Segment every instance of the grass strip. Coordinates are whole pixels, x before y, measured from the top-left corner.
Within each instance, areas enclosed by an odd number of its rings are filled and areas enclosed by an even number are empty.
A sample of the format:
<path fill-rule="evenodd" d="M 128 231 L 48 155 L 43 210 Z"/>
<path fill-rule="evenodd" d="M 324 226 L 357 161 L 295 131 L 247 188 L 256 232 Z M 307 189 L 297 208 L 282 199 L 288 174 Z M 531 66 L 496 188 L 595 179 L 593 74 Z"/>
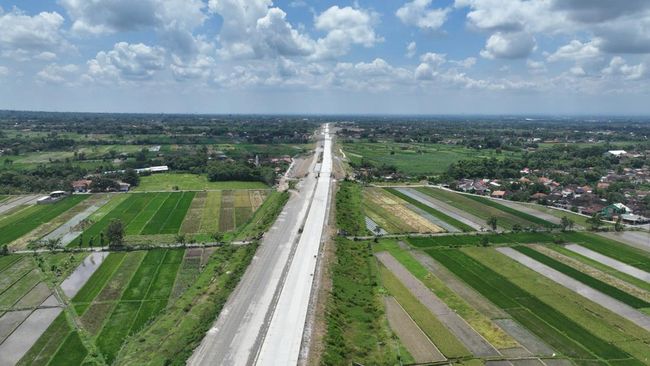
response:
<path fill-rule="evenodd" d="M 509 313 L 512 317 L 548 343 L 553 348 L 572 358 L 586 360 L 598 358 L 605 360 L 617 360 L 632 359 L 630 355 L 614 345 L 595 336 L 587 330 L 560 312 L 551 307 L 471 257 L 459 250 L 427 250 L 428 254 L 441 263 L 457 276 L 463 280 L 489 300 Z"/>
<path fill-rule="evenodd" d="M 367 232 L 363 210 L 362 197 L 363 197 L 362 188 L 358 183 L 347 181 L 342 181 L 339 185 L 336 195 L 336 219 L 337 227 L 343 232 L 348 235 L 358 236 L 367 234 Z"/>
<path fill-rule="evenodd" d="M 74 331 L 69 334 L 57 352 L 52 358 L 48 365 L 49 366 L 62 366 L 81 365 L 88 353 L 79 336 L 78 332 Z"/>
<path fill-rule="evenodd" d="M 476 196 L 470 195 L 466 195 L 466 197 L 486 205 L 497 209 L 514 216 L 519 217 L 539 226 L 550 228 L 554 228 L 558 226 L 557 225 L 543 219 L 501 204 L 490 199 L 483 197 Z"/>
<path fill-rule="evenodd" d="M 568 233 L 563 236 L 566 242 L 576 243 L 599 253 L 648 272 L 650 272 L 650 254 L 644 251 L 627 245 L 611 239 L 600 236 L 595 234 L 579 232 Z"/>
<path fill-rule="evenodd" d="M 96 296 L 98 295 L 108 281 L 113 275 L 124 259 L 126 253 L 111 253 L 104 260 L 98 269 L 93 274 L 86 283 L 72 299 L 77 314 L 82 315 Z"/>
<path fill-rule="evenodd" d="M 523 246 L 517 246 L 512 248 L 523 254 L 564 274 L 586 285 L 607 295 L 632 307 L 638 309 L 650 307 L 649 303 L 615 287 L 601 281 L 595 278 L 543 254 L 529 247 Z"/>
<path fill-rule="evenodd" d="M 411 317 L 427 336 L 436 346 L 445 357 L 450 358 L 457 358 L 471 356 L 471 354 L 463 344 L 430 312 L 399 280 L 391 271 L 381 265 L 379 270 L 383 287 L 398 301 Z"/>
<path fill-rule="evenodd" d="M 385 190 L 407 202 L 421 209 L 435 217 L 447 223 L 464 232 L 470 232 L 475 230 L 471 227 L 425 204 L 404 194 L 396 189 L 392 188 L 384 188 Z"/>
<path fill-rule="evenodd" d="M 482 238 L 487 238 L 489 244 L 514 244 L 518 243 L 522 244 L 535 243 L 553 243 L 559 236 L 547 233 L 537 233 L 521 232 L 519 233 L 510 233 L 470 235 L 449 235 L 430 237 L 410 237 L 406 240 L 414 246 L 420 248 L 443 247 L 453 247 L 476 246 L 482 245 Z"/>

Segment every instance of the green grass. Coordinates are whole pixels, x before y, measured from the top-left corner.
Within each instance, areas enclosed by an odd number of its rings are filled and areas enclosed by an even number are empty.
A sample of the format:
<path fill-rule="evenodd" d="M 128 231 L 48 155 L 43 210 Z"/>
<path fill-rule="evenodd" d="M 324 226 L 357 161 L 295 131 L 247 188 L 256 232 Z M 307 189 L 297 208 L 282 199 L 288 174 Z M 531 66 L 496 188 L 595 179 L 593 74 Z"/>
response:
<path fill-rule="evenodd" d="M 122 348 L 117 359 L 117 365 L 183 365 L 201 341 L 205 333 L 211 326 L 221 310 L 231 292 L 237 284 L 241 276 L 252 259 L 257 246 L 253 244 L 247 246 L 237 247 L 224 246 L 217 249 L 203 271 L 189 288 L 159 316 L 134 337 L 128 339 Z"/>
<path fill-rule="evenodd" d="M 650 272 L 650 254 L 642 250 L 634 248 L 611 239 L 589 233 L 576 232 L 566 234 L 565 237 L 566 242 L 576 243 L 599 253 L 648 272 Z"/>
<path fill-rule="evenodd" d="M 363 212 L 362 201 L 363 193 L 362 188 L 358 183 L 347 181 L 342 181 L 339 185 L 336 195 L 336 221 L 337 227 L 348 235 L 352 235 L 356 236 L 363 235 L 367 233 L 365 221 L 365 216 Z"/>
<path fill-rule="evenodd" d="M 79 336 L 78 332 L 74 331 L 69 334 L 59 350 L 52 358 L 48 365 L 55 366 L 62 366 L 81 365 L 88 353 Z"/>
<path fill-rule="evenodd" d="M 368 243 L 351 241 L 338 237 L 335 239 L 337 260 L 332 264 L 332 288 L 325 313 L 327 330 L 324 340 L 325 344 L 322 361 L 323 365 L 341 365 L 356 362 L 369 365 L 393 365 L 398 363 L 398 356 L 391 340 L 392 336 L 383 312 L 383 303 L 377 284 L 378 278 L 376 262 L 372 256 L 372 250 Z"/>
<path fill-rule="evenodd" d="M 41 225 L 50 221 L 89 197 L 88 195 L 73 195 L 62 200 L 51 204 L 37 205 L 32 206 L 18 212 L 4 219 L 0 223 L 0 244 L 8 244 L 35 229 Z"/>
<path fill-rule="evenodd" d="M 143 176 L 138 186 L 134 188 L 134 191 L 165 191 L 182 190 L 214 190 L 237 189 L 265 189 L 269 187 L 261 182 L 241 182 L 237 181 L 219 182 L 212 182 L 208 181 L 207 177 L 203 175 L 174 173 L 164 173 L 160 174 L 153 174 L 149 176 Z"/>
<path fill-rule="evenodd" d="M 450 235 L 427 237 L 410 237 L 406 240 L 414 246 L 419 248 L 442 247 L 480 246 L 482 238 L 486 237 L 489 244 L 514 244 L 518 243 L 522 244 L 535 243 L 551 243 L 557 238 L 561 238 L 563 235 L 555 235 L 547 233 L 542 233 L 522 232 L 520 233 L 486 234 L 466 235 Z"/>
<path fill-rule="evenodd" d="M 213 233 L 219 230 L 219 223 L 221 204 L 221 198 L 222 192 L 218 191 L 211 191 L 207 193 L 207 197 L 204 209 L 202 214 L 200 226 L 200 231 L 206 233 Z"/>
<path fill-rule="evenodd" d="M 437 188 L 418 187 L 417 190 L 430 196 L 446 203 L 456 208 L 469 213 L 483 220 L 487 220 L 491 217 L 496 217 L 498 226 L 508 229 L 512 229 L 514 225 L 518 224 L 523 227 L 534 226 L 540 226 L 537 224 L 527 220 L 516 210 L 515 214 L 501 210 L 501 209 L 484 203 L 474 199 L 473 196 L 465 195 Z"/>
<path fill-rule="evenodd" d="M 389 192 L 407 202 L 421 209 L 435 217 L 443 221 L 464 232 L 470 232 L 475 230 L 471 227 L 461 222 L 417 200 L 412 198 L 393 188 L 384 188 Z"/>
<path fill-rule="evenodd" d="M 626 304 L 634 308 L 638 309 L 650 307 L 650 303 L 633 296 L 624 291 L 612 286 L 556 260 L 541 253 L 529 247 L 523 246 L 516 246 L 514 249 L 537 261 L 546 265 L 584 284 Z"/>
<path fill-rule="evenodd" d="M 156 194 L 148 203 L 144 208 L 144 209 L 139 212 L 136 217 L 127 224 L 125 231 L 125 235 L 137 235 L 141 233 L 145 227 L 159 211 L 163 205 L 166 200 L 171 196 L 171 193 L 164 193 L 160 194 Z"/>
<path fill-rule="evenodd" d="M 64 311 L 58 316 L 30 349 L 17 364 L 21 366 L 43 366 L 47 365 L 51 358 L 57 351 L 65 340 L 67 336 L 72 330 L 66 319 L 66 315 Z"/>
<path fill-rule="evenodd" d="M 549 228 L 553 228 L 557 227 L 557 225 L 537 217 L 501 204 L 490 199 L 483 197 L 468 195 L 465 196 L 469 198 L 486 205 L 491 207 L 496 208 L 504 212 L 523 219 L 532 223 L 540 226 Z"/>
<path fill-rule="evenodd" d="M 104 260 L 98 269 L 93 274 L 86 283 L 73 298 L 72 301 L 75 305 L 75 309 L 79 315 L 83 314 L 93 300 L 100 292 L 123 261 L 127 253 L 111 253 Z"/>
<path fill-rule="evenodd" d="M 401 172 L 408 175 L 426 175 L 439 174 L 445 172 L 451 164 L 460 160 L 493 157 L 499 159 L 516 155 L 508 151 L 501 154 L 496 154 L 495 150 L 475 150 L 453 145 L 416 143 L 397 143 L 389 141 L 383 141 L 378 143 L 358 142 L 345 143 L 343 149 L 352 163 L 360 164 L 362 157 L 378 166 L 385 164 L 394 166 Z"/>
<path fill-rule="evenodd" d="M 558 351 L 567 356 L 576 359 L 628 360 L 634 362 L 629 354 L 612 344 L 596 336 L 562 313 L 548 305 L 483 264 L 466 254 L 458 250 L 431 249 L 426 252 L 446 267 L 493 303 L 506 311 L 515 319 Z"/>
<path fill-rule="evenodd" d="M 281 212 L 289 197 L 289 192 L 279 192 L 275 191 L 270 194 L 262 205 L 247 222 L 245 226 L 238 228 L 236 233 L 232 236 L 236 239 L 241 240 L 256 238 L 269 229 Z"/>
<path fill-rule="evenodd" d="M 141 234 L 145 235 L 166 234 L 173 234 L 178 233 L 180 227 L 195 194 L 194 192 L 184 192 L 169 195 L 162 205 L 149 220 L 146 226 L 142 229 Z"/>

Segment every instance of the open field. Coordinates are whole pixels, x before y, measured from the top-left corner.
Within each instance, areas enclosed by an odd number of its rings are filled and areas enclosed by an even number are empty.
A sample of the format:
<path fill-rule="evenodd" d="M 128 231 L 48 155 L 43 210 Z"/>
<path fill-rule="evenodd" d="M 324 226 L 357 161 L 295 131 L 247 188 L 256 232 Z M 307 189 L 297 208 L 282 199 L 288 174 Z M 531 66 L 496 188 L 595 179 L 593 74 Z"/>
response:
<path fill-rule="evenodd" d="M 627 364 L 641 364 L 633 359 L 631 355 L 612 344 L 594 335 L 570 317 L 541 301 L 534 295 L 524 290 L 474 258 L 459 250 L 450 250 L 432 249 L 427 252 L 488 299 L 511 315 L 512 317 L 566 356 L 576 359 L 589 360 L 626 360 Z"/>
<path fill-rule="evenodd" d="M 203 175 L 174 173 L 161 173 L 142 177 L 139 185 L 133 191 L 163 191 L 186 190 L 213 190 L 236 189 L 265 189 L 269 187 L 261 182 L 239 182 L 235 181 L 221 182 L 212 182 L 208 181 L 207 177 Z"/>
<path fill-rule="evenodd" d="M 89 197 L 88 195 L 74 195 L 52 204 L 30 206 L 3 218 L 0 221 L 0 244 L 7 244 L 34 230 L 40 226 L 49 222 Z"/>
<path fill-rule="evenodd" d="M 405 202 L 387 192 L 381 188 L 366 187 L 363 193 L 363 207 L 365 214 L 369 217 L 383 229 L 389 233 L 432 233 L 445 231 L 443 229 L 408 208 Z"/>
<path fill-rule="evenodd" d="M 438 219 L 458 230 L 465 232 L 473 231 L 473 228 L 460 221 L 455 219 L 436 209 L 418 200 L 411 197 L 396 189 L 392 188 L 384 188 L 389 192 L 407 202 L 428 213 L 432 215 Z"/>
<path fill-rule="evenodd" d="M 485 205 L 495 208 L 504 212 L 523 219 L 531 223 L 538 225 L 542 227 L 552 228 L 558 226 L 553 223 L 545 220 L 538 217 L 516 209 L 510 207 L 499 203 L 494 200 L 489 199 L 485 197 L 482 197 L 470 195 L 465 196 Z"/>
<path fill-rule="evenodd" d="M 507 207 L 488 200 L 490 204 L 486 204 L 477 197 L 469 196 L 437 188 L 420 187 L 416 189 L 420 192 L 427 194 L 454 207 L 467 212 L 481 219 L 486 220 L 492 217 L 497 218 L 497 226 L 507 229 L 511 229 L 515 225 L 519 225 L 523 227 L 536 226 L 540 226 L 539 219 L 535 218 L 535 222 L 529 221 L 526 217 L 530 216 L 511 209 Z"/>
<path fill-rule="evenodd" d="M 590 233 L 575 232 L 565 234 L 565 241 L 569 243 L 575 243 L 606 256 L 640 269 L 646 272 L 650 272 L 650 253 L 621 243 L 614 240 Z"/>
<path fill-rule="evenodd" d="M 443 173 L 453 163 L 463 159 L 488 158 L 494 157 L 500 159 L 513 155 L 513 153 L 496 154 L 494 150 L 474 150 L 459 146 L 439 144 L 409 143 L 398 143 L 386 141 L 379 143 L 356 142 L 346 143 L 343 148 L 348 158 L 354 163 L 359 164 L 363 158 L 378 166 L 385 164 L 394 166 L 400 171 L 408 175 L 429 175 Z"/>

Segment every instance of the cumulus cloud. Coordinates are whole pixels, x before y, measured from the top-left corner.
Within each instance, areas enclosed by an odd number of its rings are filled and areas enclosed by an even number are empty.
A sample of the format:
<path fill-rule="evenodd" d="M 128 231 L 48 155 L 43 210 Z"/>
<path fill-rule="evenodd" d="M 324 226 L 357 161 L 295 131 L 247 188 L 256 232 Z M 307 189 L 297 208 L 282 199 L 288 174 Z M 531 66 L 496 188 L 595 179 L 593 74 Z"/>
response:
<path fill-rule="evenodd" d="M 28 15 L 15 8 L 10 12 L 4 13 L 0 7 L 0 49 L 5 56 L 18 56 L 15 58 L 27 58 L 45 52 L 55 51 L 70 48 L 69 43 L 63 38 L 61 28 L 64 22 L 64 18 L 56 12 L 42 12 L 33 16 Z"/>
<path fill-rule="evenodd" d="M 607 67 L 602 70 L 603 74 L 611 76 L 621 76 L 627 80 L 637 80 L 648 77 L 648 72 L 646 64 L 642 62 L 636 65 L 628 65 L 624 58 L 618 56 L 614 56 Z"/>
<path fill-rule="evenodd" d="M 635 14 L 650 9 L 650 3 L 646 0 L 629 0 L 621 1 L 599 0 L 553 0 L 553 8 L 559 10 L 566 11 L 572 19 L 582 22 L 589 23 L 595 23 L 618 18 L 625 15 Z"/>
<path fill-rule="evenodd" d="M 88 72 L 86 76 L 91 80 L 104 81 L 108 81 L 112 79 L 125 80 L 146 80 L 150 79 L 154 76 L 155 72 L 163 69 L 165 65 L 165 51 L 160 47 L 152 47 L 141 43 L 135 44 L 131 44 L 124 42 L 120 42 L 115 44 L 112 50 L 99 52 L 96 57 L 88 62 Z"/>
<path fill-rule="evenodd" d="M 74 80 L 78 77 L 79 71 L 79 66 L 72 64 L 62 65 L 54 64 L 50 64 L 37 73 L 36 78 L 37 81 L 47 83 L 55 84 L 74 85 Z"/>
<path fill-rule="evenodd" d="M 0 66 L 0 77 L 3 77 L 9 75 L 9 70 L 8 68 L 4 66 Z"/>
<path fill-rule="evenodd" d="M 316 29 L 327 33 L 325 37 L 318 39 L 314 57 L 318 59 L 323 58 L 329 58 L 341 56 L 347 53 L 353 45 L 361 45 L 365 47 L 371 47 L 384 40 L 375 33 L 374 26 L 377 21 L 377 14 L 361 9 L 349 7 L 341 8 L 337 6 L 332 6 L 315 18 L 315 25 Z"/>
<path fill-rule="evenodd" d="M 582 60 L 597 57 L 600 53 L 599 49 L 593 41 L 584 43 L 578 40 L 573 40 L 568 44 L 560 47 L 552 54 L 547 57 L 548 61 L 553 62 L 563 60 L 573 60 L 571 61 Z"/>
<path fill-rule="evenodd" d="M 448 8 L 430 8 L 432 0 L 414 0 L 406 3 L 396 11 L 396 15 L 404 24 L 417 27 L 424 30 L 437 30 L 446 22 L 450 9 Z"/>
<path fill-rule="evenodd" d="M 65 8 L 73 22 L 72 27 L 73 31 L 84 33 L 99 34 L 138 30 L 150 27 L 171 27 L 187 29 L 192 29 L 202 24 L 205 18 L 203 11 L 205 4 L 200 0 L 140 0 L 136 1 L 126 0 L 60 0 L 61 5 Z"/>
<path fill-rule="evenodd" d="M 535 39 L 529 34 L 523 32 L 513 33 L 507 33 L 497 32 L 490 36 L 487 41 L 485 47 L 480 53 L 482 57 L 490 59 L 500 58 L 511 59 L 526 58 L 535 48 Z"/>

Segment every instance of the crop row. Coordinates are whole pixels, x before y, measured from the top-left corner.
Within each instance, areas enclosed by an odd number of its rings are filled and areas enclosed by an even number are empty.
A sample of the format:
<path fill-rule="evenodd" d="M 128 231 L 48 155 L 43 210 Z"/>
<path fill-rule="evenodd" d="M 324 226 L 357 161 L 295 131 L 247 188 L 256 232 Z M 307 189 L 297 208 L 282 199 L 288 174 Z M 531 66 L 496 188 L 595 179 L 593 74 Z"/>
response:
<path fill-rule="evenodd" d="M 165 201 L 151 218 L 148 223 L 143 229 L 141 233 L 146 235 L 155 234 L 171 234 L 178 233 L 179 230 L 186 213 L 190 206 L 196 192 L 184 192 L 179 194 L 171 194 Z"/>
<path fill-rule="evenodd" d="M 483 197 L 468 195 L 465 197 L 467 197 L 483 204 L 497 209 L 509 214 L 525 219 L 525 220 L 543 227 L 553 228 L 557 226 L 557 225 L 543 219 L 501 204 L 490 199 Z"/>
<path fill-rule="evenodd" d="M 0 244 L 6 244 L 11 242 L 32 231 L 41 225 L 51 221 L 58 216 L 81 202 L 89 197 L 88 195 L 76 195 L 66 198 L 61 201 L 52 204 L 42 205 L 35 205 L 27 208 L 7 217 L 0 222 Z"/>
<path fill-rule="evenodd" d="M 643 270 L 650 273 L 650 257 L 646 252 L 604 237 L 592 234 L 576 232 L 574 233 L 565 234 L 565 241 L 570 242 L 577 243 L 587 248 L 609 257 Z"/>
<path fill-rule="evenodd" d="M 595 359 L 614 360 L 622 360 L 629 365 L 640 364 L 627 353 L 616 346 L 594 335 L 559 311 L 548 305 L 499 274 L 459 250 L 445 250 L 437 249 L 426 252 L 446 267 L 493 303 L 506 311 L 516 320 L 549 344 L 553 348 L 569 357 L 584 360 Z"/>
<path fill-rule="evenodd" d="M 407 202 L 421 209 L 439 219 L 447 223 L 464 232 L 474 231 L 472 227 L 461 222 L 423 203 L 404 194 L 393 188 L 385 188 L 385 190 Z"/>
<path fill-rule="evenodd" d="M 433 237 L 411 237 L 407 240 L 413 245 L 421 248 L 442 247 L 478 246 L 482 244 L 482 240 L 486 240 L 490 244 L 508 244 L 519 243 L 523 244 L 532 243 L 551 243 L 556 239 L 552 234 L 544 233 L 532 233 L 522 232 L 520 233 L 508 233 L 492 234 L 470 235 L 449 235 Z"/>
<path fill-rule="evenodd" d="M 523 246 L 516 246 L 514 249 L 537 261 L 550 267 L 588 286 L 620 301 L 636 309 L 650 307 L 650 303 L 633 296 L 615 287 L 601 281 L 578 270 L 543 254 L 529 247 Z"/>

